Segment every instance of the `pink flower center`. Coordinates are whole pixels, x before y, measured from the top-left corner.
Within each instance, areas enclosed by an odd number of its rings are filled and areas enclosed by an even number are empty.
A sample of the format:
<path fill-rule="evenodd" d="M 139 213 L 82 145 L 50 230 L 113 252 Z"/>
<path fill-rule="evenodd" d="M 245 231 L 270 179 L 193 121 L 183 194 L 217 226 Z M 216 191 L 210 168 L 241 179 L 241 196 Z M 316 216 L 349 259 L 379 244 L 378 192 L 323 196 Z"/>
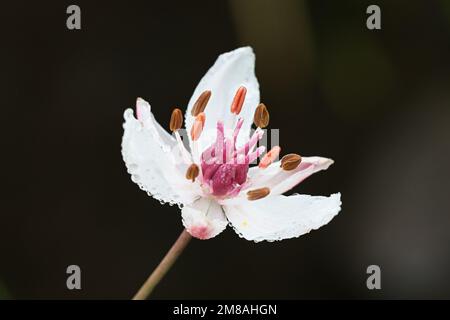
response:
<path fill-rule="evenodd" d="M 263 137 L 263 131 L 258 128 L 246 144 L 237 150 L 236 143 L 238 135 L 243 123 L 243 119 L 239 119 L 233 133 L 231 138 L 225 138 L 224 126 L 221 121 L 217 121 L 217 132 L 216 141 L 201 154 L 202 184 L 208 188 L 211 195 L 221 198 L 228 198 L 236 196 L 245 184 L 247 180 L 247 175 L 250 163 L 257 159 L 263 153 L 265 148 L 262 146 L 253 151 L 257 143 Z"/>

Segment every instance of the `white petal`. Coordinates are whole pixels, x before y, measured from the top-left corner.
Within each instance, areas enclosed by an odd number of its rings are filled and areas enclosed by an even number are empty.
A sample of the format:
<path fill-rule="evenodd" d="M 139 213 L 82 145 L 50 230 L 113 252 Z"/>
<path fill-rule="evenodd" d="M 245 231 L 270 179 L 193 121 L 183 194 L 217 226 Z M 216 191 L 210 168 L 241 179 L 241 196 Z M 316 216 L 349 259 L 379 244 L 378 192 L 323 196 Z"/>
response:
<path fill-rule="evenodd" d="M 288 171 L 281 169 L 281 161 L 275 162 L 265 169 L 261 169 L 258 167 L 252 167 L 249 171 L 249 178 L 251 181 L 251 188 L 270 187 L 272 195 L 281 194 L 291 189 L 298 184 L 311 175 L 319 171 L 328 169 L 329 166 L 335 162 L 331 159 L 320 157 L 303 157 L 301 163 L 296 169 Z"/>
<path fill-rule="evenodd" d="M 221 207 L 217 202 L 211 199 L 201 198 L 191 205 L 184 206 L 182 209 L 182 214 L 183 224 L 186 229 L 192 236 L 203 240 L 213 238 L 224 230 L 228 223 Z"/>
<path fill-rule="evenodd" d="M 303 157 L 301 163 L 296 169 L 289 171 L 285 171 L 280 167 L 281 161 L 273 163 L 265 169 L 262 169 L 256 166 L 249 169 L 248 178 L 248 182 L 237 197 L 220 201 L 222 205 L 238 204 L 247 201 L 247 191 L 267 187 L 270 189 L 269 197 L 279 195 L 291 189 L 311 175 L 319 171 L 328 169 L 327 168 L 335 162 L 331 159 L 320 157 Z"/>
<path fill-rule="evenodd" d="M 124 114 L 125 121 L 124 126 L 124 133 L 122 141 L 122 156 L 133 181 L 139 185 L 141 189 L 147 192 L 156 199 L 173 204 L 182 204 L 191 203 L 197 199 L 201 193 L 200 187 L 197 183 L 193 183 L 184 177 L 188 164 L 182 161 L 181 154 L 175 139 L 162 128 L 156 121 L 151 111 L 150 105 L 142 99 L 138 99 L 136 108 L 139 120 L 134 117 L 132 109 L 127 109 Z"/>
<path fill-rule="evenodd" d="M 197 142 L 200 151 L 205 149 L 214 141 L 216 133 L 216 124 L 219 119 L 224 122 L 225 128 L 233 129 L 238 118 L 229 110 L 237 89 L 241 86 L 245 86 L 247 89 L 246 99 L 239 117 L 243 117 L 244 121 L 237 143 L 241 145 L 249 136 L 255 110 L 260 101 L 259 92 L 259 85 L 255 75 L 255 56 L 251 47 L 244 47 L 220 55 L 213 66 L 209 70 L 201 80 L 197 86 L 189 102 L 186 114 L 186 128 L 189 133 L 194 120 L 191 114 L 192 108 L 198 97 L 206 90 L 211 90 L 212 94 L 205 110 L 206 120 L 203 132 L 200 138 Z M 191 141 L 191 151 L 193 148 Z"/>
<path fill-rule="evenodd" d="M 298 237 L 312 230 L 317 229 L 326 224 L 340 211 L 341 202 L 339 193 L 334 194 L 329 197 L 302 195 L 282 196 L 270 197 L 233 206 L 224 206 L 225 214 L 237 233 L 243 238 L 257 242 L 265 240 L 272 241 Z"/>

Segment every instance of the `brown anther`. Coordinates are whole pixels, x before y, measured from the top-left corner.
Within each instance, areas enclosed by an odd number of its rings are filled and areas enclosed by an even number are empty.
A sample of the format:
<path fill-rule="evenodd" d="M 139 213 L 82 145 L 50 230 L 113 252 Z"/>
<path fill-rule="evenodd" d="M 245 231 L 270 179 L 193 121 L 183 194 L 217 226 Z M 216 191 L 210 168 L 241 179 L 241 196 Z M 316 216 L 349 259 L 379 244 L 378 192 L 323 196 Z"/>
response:
<path fill-rule="evenodd" d="M 296 169 L 301 162 L 302 159 L 300 155 L 296 154 L 287 154 L 281 159 L 281 163 L 280 167 L 284 170 L 288 171 Z"/>
<path fill-rule="evenodd" d="M 204 113 L 202 112 L 198 114 L 193 125 L 192 124 L 191 133 L 191 139 L 194 141 L 198 140 L 201 134 L 202 133 L 206 118 Z"/>
<path fill-rule="evenodd" d="M 209 100 L 211 96 L 211 91 L 207 90 L 208 91 L 204 91 L 198 98 L 194 104 L 194 105 L 191 111 L 191 115 L 195 117 L 200 113 L 204 111 Z"/>
<path fill-rule="evenodd" d="M 254 123 L 256 127 L 265 128 L 269 123 L 270 116 L 266 106 L 262 103 L 260 103 L 257 107 L 255 111 L 254 118 Z"/>
<path fill-rule="evenodd" d="M 172 111 L 170 122 L 170 130 L 173 132 L 178 130 L 182 127 L 183 119 L 182 111 L 180 109 L 176 108 Z"/>
<path fill-rule="evenodd" d="M 269 195 L 270 193 L 270 189 L 266 187 L 261 188 L 248 191 L 247 194 L 247 199 L 251 201 L 257 200 L 265 197 Z"/>
<path fill-rule="evenodd" d="M 191 180 L 192 180 L 193 183 L 199 174 L 199 167 L 195 164 L 191 164 L 188 169 L 186 173 L 186 179 Z"/>
<path fill-rule="evenodd" d="M 239 87 L 236 93 L 231 106 L 231 112 L 237 115 L 240 113 L 244 102 L 247 90 L 244 86 L 240 86 L 242 87 Z"/>

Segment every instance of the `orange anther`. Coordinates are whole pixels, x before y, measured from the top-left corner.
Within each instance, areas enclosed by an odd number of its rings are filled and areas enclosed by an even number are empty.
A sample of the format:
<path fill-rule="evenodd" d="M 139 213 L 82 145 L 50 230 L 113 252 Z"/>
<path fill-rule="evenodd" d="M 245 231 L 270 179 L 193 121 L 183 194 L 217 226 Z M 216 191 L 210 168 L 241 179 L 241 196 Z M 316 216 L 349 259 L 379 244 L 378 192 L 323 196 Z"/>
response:
<path fill-rule="evenodd" d="M 263 169 L 267 168 L 275 159 L 277 159 L 281 150 L 282 149 L 278 146 L 274 146 L 270 151 L 266 153 L 262 159 L 260 160 L 259 167 Z"/>
<path fill-rule="evenodd" d="M 198 114 L 193 125 L 191 129 L 191 139 L 194 141 L 198 140 L 198 139 L 202 133 L 206 118 L 204 112 L 202 112 Z"/>
<path fill-rule="evenodd" d="M 247 90 L 244 86 L 240 86 L 242 87 L 239 87 L 236 93 L 231 106 L 231 112 L 237 115 L 240 113 L 244 102 Z"/>

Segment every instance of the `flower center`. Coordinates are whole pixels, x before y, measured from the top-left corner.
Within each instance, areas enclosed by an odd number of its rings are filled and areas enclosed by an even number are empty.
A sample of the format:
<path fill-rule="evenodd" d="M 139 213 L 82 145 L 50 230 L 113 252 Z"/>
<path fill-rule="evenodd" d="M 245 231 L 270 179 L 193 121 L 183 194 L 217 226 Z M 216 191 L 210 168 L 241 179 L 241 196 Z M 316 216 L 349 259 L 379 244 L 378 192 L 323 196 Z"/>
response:
<path fill-rule="evenodd" d="M 263 131 L 258 128 L 248 142 L 238 150 L 236 144 L 238 135 L 244 120 L 240 118 L 234 130 L 232 137 L 225 137 L 224 124 L 220 121 L 217 122 L 217 130 L 216 141 L 201 154 L 202 184 L 207 187 L 209 193 L 214 196 L 222 198 L 228 198 L 236 196 L 245 184 L 247 180 L 247 175 L 250 163 L 257 159 L 265 150 L 264 146 L 259 147 L 254 152 L 254 148 L 263 135 Z"/>
<path fill-rule="evenodd" d="M 236 144 L 239 132 L 243 124 L 243 119 L 239 118 L 232 134 L 226 137 L 223 122 L 217 121 L 216 141 L 201 154 L 201 173 L 200 182 L 205 193 L 221 199 L 236 197 L 242 189 L 250 184 L 247 178 L 250 163 L 257 159 L 265 150 L 264 145 L 254 150 L 258 142 L 262 138 L 264 133 L 261 128 L 267 127 L 269 120 L 269 114 L 265 105 L 261 103 L 257 106 L 254 116 L 254 124 L 258 127 L 253 135 L 243 146 L 238 149 Z M 211 90 L 202 93 L 194 104 L 191 115 L 195 117 L 195 121 L 191 127 L 191 139 L 194 144 L 194 150 L 196 150 L 196 142 L 202 133 L 205 122 L 205 115 L 204 111 L 211 96 Z M 178 131 L 182 123 L 182 112 L 176 108 L 171 115 L 170 128 L 174 133 L 183 158 L 186 162 L 190 162 L 190 156 L 184 147 Z M 231 112 L 237 116 L 242 110 L 247 90 L 241 86 L 237 90 L 231 106 Z M 265 169 L 277 158 L 280 152 L 280 147 L 276 146 L 265 155 L 261 160 L 258 168 Z M 256 200 L 267 196 L 270 192 L 270 188 L 260 188 L 247 192 L 248 200 Z M 186 178 L 194 182 L 199 175 L 200 171 L 197 164 L 191 163 L 186 173 Z M 297 167 L 302 158 L 291 156 L 282 169 L 291 170 Z"/>

